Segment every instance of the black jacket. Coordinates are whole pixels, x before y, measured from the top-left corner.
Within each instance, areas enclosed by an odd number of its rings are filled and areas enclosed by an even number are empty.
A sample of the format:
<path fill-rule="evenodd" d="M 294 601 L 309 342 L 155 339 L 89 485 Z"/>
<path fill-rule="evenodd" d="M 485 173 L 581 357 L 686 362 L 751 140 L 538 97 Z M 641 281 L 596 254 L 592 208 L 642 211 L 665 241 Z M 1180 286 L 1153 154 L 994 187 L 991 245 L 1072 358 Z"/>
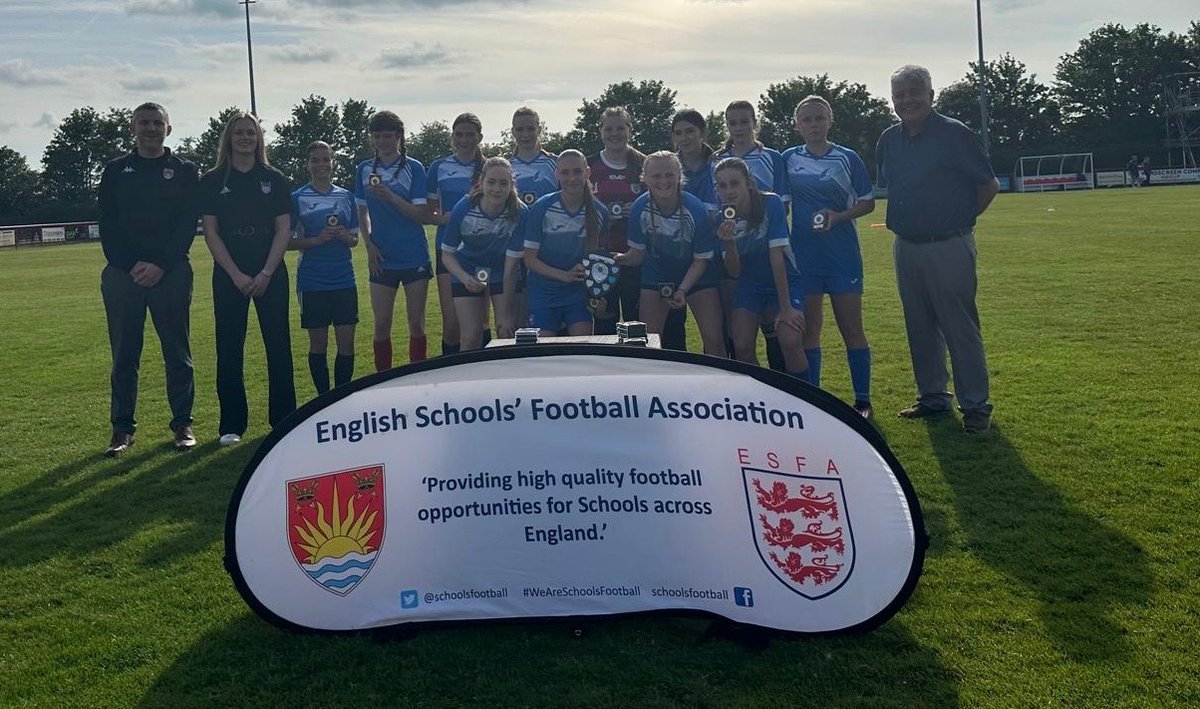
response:
<path fill-rule="evenodd" d="M 128 272 L 137 261 L 151 262 L 168 271 L 179 263 L 185 261 L 195 235 L 198 212 L 196 204 L 198 179 L 196 165 L 172 155 L 168 149 L 162 157 L 151 159 L 143 158 L 134 152 L 109 162 L 105 167 L 99 187 L 100 233 L 104 252 L 109 264 Z"/>

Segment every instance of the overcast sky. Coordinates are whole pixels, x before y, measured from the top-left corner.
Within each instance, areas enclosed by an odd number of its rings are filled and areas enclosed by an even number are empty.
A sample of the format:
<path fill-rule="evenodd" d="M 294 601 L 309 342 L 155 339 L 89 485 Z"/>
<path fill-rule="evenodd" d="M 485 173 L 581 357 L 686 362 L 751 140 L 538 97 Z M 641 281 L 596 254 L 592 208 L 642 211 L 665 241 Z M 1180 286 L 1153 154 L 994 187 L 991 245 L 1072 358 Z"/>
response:
<path fill-rule="evenodd" d="M 975 3 L 971 0 L 317 0 L 259 0 L 252 8 L 258 111 L 268 124 L 285 118 L 291 106 L 312 92 L 336 101 L 355 97 L 397 112 L 412 127 L 470 110 L 482 117 L 487 140 L 496 140 L 518 105 L 534 106 L 552 131 L 569 129 L 583 97 L 596 97 L 607 84 L 625 79 L 660 79 L 678 92 L 678 103 L 708 112 L 741 97 L 754 101 L 771 84 L 799 75 L 830 74 L 831 78 L 864 83 L 876 96 L 887 97 L 887 76 L 898 65 L 913 62 L 929 66 L 938 89 L 962 77 L 976 54 Z M 201 132 L 210 116 L 230 104 L 249 108 L 244 15 L 236 0 L 0 0 L 0 142 L 25 154 L 36 167 L 58 120 L 79 105 L 132 107 L 145 100 L 157 100 L 170 108 L 175 140 Z M 1179 33 L 1200 16 L 1195 0 L 984 0 L 985 56 L 992 59 L 1008 51 L 1049 83 L 1060 55 L 1073 51 L 1088 32 L 1105 23 L 1152 23 Z"/>

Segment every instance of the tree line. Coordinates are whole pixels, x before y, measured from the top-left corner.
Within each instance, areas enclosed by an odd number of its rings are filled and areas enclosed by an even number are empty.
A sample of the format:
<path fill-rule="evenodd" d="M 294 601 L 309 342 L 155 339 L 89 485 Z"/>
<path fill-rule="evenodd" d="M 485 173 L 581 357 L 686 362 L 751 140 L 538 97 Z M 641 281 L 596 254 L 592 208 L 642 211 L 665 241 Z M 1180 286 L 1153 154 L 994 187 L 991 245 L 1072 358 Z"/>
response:
<path fill-rule="evenodd" d="M 1157 166 L 1165 163 L 1166 107 L 1163 98 L 1163 77 L 1180 72 L 1200 72 L 1200 22 L 1192 22 L 1186 33 L 1163 32 L 1158 26 L 1106 24 L 1085 37 L 1074 51 L 1061 57 L 1052 83 L 1044 83 L 1011 53 L 985 63 L 982 72 L 987 91 L 992 163 L 997 174 L 1009 174 L 1020 155 L 1093 151 L 1097 167 L 1120 168 L 1132 153 L 1158 155 Z M 0 224 L 45 221 L 82 221 L 97 217 L 96 188 L 105 162 L 133 148 L 129 108 L 109 108 L 103 112 L 87 106 L 73 110 L 59 125 L 43 153 L 40 170 L 33 170 L 20 153 L 0 145 Z M 770 85 L 757 101 L 761 142 L 780 151 L 798 142 L 792 126 L 792 110 L 803 96 L 818 93 L 830 101 L 835 115 L 830 139 L 858 151 L 873 173 L 876 139 L 895 120 L 888 98 L 873 96 L 863 84 L 836 80 L 823 74 L 797 77 Z M 322 139 L 333 146 L 336 158 L 335 181 L 349 185 L 355 163 L 372 155 L 366 131 L 367 117 L 376 109 L 365 100 L 349 99 L 336 104 L 314 93 L 293 106 L 286 120 L 275 125 L 268 146 L 271 162 L 298 184 L 305 182 L 304 151 L 309 142 Z M 670 119 L 679 107 L 676 92 L 657 80 L 627 80 L 611 84 L 595 99 L 584 99 L 572 127 L 563 133 L 547 129 L 543 145 L 554 153 L 571 146 L 590 154 L 600 149 L 599 116 L 605 106 L 626 105 L 634 120 L 632 144 L 648 151 L 671 147 Z M 978 64 L 971 62 L 965 75 L 936 92 L 935 108 L 979 131 Z M 228 107 L 211 117 L 204 132 L 176 142 L 174 151 L 206 170 L 213 164 L 222 127 L 238 107 Z M 408 128 L 407 153 L 426 164 L 452 151 L 448 119 Z M 725 141 L 723 107 L 707 112 L 710 146 Z M 510 132 L 505 129 L 499 142 L 482 146 L 486 155 L 509 155 L 514 150 Z"/>

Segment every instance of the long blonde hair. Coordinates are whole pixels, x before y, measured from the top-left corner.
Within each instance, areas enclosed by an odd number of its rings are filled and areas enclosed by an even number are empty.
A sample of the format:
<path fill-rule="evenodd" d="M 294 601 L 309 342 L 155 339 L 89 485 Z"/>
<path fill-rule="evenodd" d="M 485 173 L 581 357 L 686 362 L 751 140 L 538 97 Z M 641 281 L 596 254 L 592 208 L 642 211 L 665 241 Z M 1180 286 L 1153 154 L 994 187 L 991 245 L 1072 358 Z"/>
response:
<path fill-rule="evenodd" d="M 253 122 L 257 132 L 257 145 L 255 151 L 256 164 L 265 165 L 270 165 L 267 157 L 263 132 L 259 119 L 251 113 L 241 112 L 232 116 L 225 125 L 220 136 L 218 152 L 214 170 L 223 170 L 229 173 L 232 150 L 233 127 L 238 121 L 249 120 Z"/>

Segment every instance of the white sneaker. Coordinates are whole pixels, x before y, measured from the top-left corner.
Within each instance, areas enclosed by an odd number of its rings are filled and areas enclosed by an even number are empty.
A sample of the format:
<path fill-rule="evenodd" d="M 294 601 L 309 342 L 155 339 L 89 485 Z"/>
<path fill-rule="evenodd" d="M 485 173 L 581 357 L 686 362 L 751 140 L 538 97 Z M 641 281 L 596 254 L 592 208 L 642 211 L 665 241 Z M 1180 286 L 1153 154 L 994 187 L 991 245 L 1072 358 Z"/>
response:
<path fill-rule="evenodd" d="M 222 435 L 219 439 L 219 445 L 228 447 L 240 443 L 241 439 L 238 434 L 230 433 Z"/>

